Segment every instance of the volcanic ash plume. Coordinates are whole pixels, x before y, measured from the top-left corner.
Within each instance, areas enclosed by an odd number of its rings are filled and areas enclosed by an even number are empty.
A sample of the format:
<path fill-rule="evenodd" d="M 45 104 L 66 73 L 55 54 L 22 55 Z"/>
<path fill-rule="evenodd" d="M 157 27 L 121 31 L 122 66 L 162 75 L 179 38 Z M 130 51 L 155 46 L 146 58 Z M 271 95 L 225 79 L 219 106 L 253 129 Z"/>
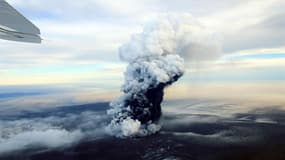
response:
<path fill-rule="evenodd" d="M 125 74 L 125 82 L 121 89 L 125 93 L 121 97 L 114 101 L 110 104 L 111 109 L 106 112 L 114 118 L 111 121 L 106 130 L 111 134 L 119 137 L 132 136 L 142 136 L 151 134 L 156 132 L 161 128 L 157 123 L 161 115 L 161 103 L 163 99 L 163 89 L 176 81 L 184 74 L 184 59 L 180 57 L 180 55 L 186 58 L 200 56 L 197 52 L 204 53 L 201 51 L 206 51 L 205 48 L 201 48 L 202 44 L 208 42 L 206 47 L 211 48 L 211 45 L 208 45 L 211 38 L 208 37 L 203 27 L 199 24 L 189 15 L 185 15 L 181 17 L 168 17 L 145 27 L 142 33 L 133 35 L 130 41 L 124 45 L 119 50 L 120 58 L 129 63 Z"/>
<path fill-rule="evenodd" d="M 154 55 L 152 56 L 139 57 L 133 61 L 129 64 L 125 73 L 125 82 L 122 88 L 124 95 L 117 100 L 111 103 L 112 109 L 108 111 L 108 114 L 112 114 L 114 119 L 113 119 L 108 127 L 115 135 L 122 136 L 134 136 L 132 135 L 140 136 L 150 134 L 155 132 L 159 130 L 159 126 L 155 124 L 159 119 L 161 115 L 161 103 L 163 99 L 163 89 L 167 86 L 178 80 L 183 74 L 183 59 L 176 55 L 166 55 L 160 56 Z"/>

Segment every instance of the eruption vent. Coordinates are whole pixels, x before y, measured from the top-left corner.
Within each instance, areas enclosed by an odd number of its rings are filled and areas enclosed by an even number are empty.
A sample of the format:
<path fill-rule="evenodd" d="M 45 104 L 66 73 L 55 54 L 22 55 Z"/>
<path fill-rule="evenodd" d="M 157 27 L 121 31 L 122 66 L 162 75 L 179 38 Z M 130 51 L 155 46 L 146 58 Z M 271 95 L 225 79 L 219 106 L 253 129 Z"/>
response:
<path fill-rule="evenodd" d="M 215 45 L 212 46 L 211 39 L 204 27 L 200 25 L 197 21 L 193 19 L 191 15 L 186 14 L 180 17 L 174 16 L 169 16 L 157 22 L 146 26 L 142 33 L 133 35 L 130 41 L 124 45 L 119 50 L 120 59 L 129 63 L 125 73 L 125 81 L 120 90 L 125 94 L 110 104 L 111 109 L 106 112 L 114 118 L 111 121 L 106 130 L 111 134 L 119 137 L 132 136 L 142 136 L 152 134 L 158 131 L 160 127 L 157 123 L 161 115 L 161 103 L 163 99 L 163 89 L 176 81 L 184 74 L 184 59 L 180 57 L 195 59 L 194 57 L 204 57 L 196 53 L 199 52 L 202 54 L 207 52 L 210 49 L 214 51 Z"/>

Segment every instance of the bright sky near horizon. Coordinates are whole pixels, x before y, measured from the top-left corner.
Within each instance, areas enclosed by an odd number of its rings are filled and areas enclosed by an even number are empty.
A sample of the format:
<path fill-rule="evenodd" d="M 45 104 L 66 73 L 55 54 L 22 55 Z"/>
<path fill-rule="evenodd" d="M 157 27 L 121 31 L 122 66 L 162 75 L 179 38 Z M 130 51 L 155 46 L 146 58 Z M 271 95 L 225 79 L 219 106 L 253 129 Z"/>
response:
<path fill-rule="evenodd" d="M 144 24 L 161 15 L 171 13 L 179 14 L 188 13 L 217 34 L 222 47 L 223 54 L 219 59 L 204 61 L 192 61 L 188 63 L 186 75 L 181 79 L 181 83 L 187 85 L 197 83 L 249 82 L 253 83 L 263 81 L 285 81 L 285 18 L 285 1 L 281 0 L 219 0 L 214 2 L 210 0 L 203 0 L 199 1 L 193 0 L 143 0 L 139 1 L 127 0 L 114 1 L 110 0 L 86 0 L 82 1 L 56 0 L 6 0 L 41 29 L 43 44 L 34 44 L 11 42 L 0 39 L 0 86 L 15 85 L 72 84 L 91 84 L 116 90 L 123 82 L 123 74 L 126 64 L 120 61 L 118 57 L 118 49 L 121 45 L 129 40 L 131 35 L 142 31 Z"/>

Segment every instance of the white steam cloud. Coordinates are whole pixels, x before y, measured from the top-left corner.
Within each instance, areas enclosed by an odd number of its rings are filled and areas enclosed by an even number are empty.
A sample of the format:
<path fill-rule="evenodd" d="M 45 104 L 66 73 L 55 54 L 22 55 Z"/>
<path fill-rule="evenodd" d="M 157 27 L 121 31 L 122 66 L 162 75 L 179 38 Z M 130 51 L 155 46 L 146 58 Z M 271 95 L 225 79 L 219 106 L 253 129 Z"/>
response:
<path fill-rule="evenodd" d="M 121 89 L 125 93 L 119 98 L 111 103 L 111 109 L 106 112 L 114 117 L 108 126 L 107 131 L 111 134 L 119 137 L 134 136 L 145 136 L 159 131 L 160 127 L 157 123 L 161 115 L 161 108 L 160 104 L 163 99 L 163 89 L 167 86 L 178 80 L 184 73 L 184 58 L 187 60 L 191 59 L 195 60 L 204 60 L 215 57 L 220 49 L 214 35 L 189 14 L 184 14 L 181 16 L 171 15 L 150 24 L 145 27 L 142 33 L 134 34 L 131 38 L 129 42 L 120 47 L 119 51 L 119 55 L 122 60 L 129 63 L 125 74 L 125 81 Z"/>
<path fill-rule="evenodd" d="M 51 116 L 34 118 L 22 118 L 15 120 L 0 120 L 0 156 L 2 154 L 13 153 L 20 150 L 33 148 L 37 149 L 42 148 L 49 148 L 49 149 L 61 147 L 68 147 L 72 145 L 77 143 L 86 138 L 97 138 L 105 135 L 104 126 L 107 124 L 101 123 L 107 121 L 106 116 L 102 116 L 99 112 L 86 111 L 79 114 L 75 114 L 71 113 L 68 114 Z"/>
<path fill-rule="evenodd" d="M 137 58 L 151 55 L 155 55 L 176 54 L 184 58 L 186 62 L 191 61 L 196 61 L 214 59 L 218 57 L 221 53 L 222 47 L 220 41 L 220 37 L 216 33 L 205 26 L 200 22 L 189 14 L 185 13 L 183 14 L 168 14 L 168 15 L 159 17 L 158 19 L 146 25 L 142 33 L 132 35 L 130 41 L 122 46 L 119 50 L 119 55 L 121 60 L 129 62 L 133 61 Z"/>

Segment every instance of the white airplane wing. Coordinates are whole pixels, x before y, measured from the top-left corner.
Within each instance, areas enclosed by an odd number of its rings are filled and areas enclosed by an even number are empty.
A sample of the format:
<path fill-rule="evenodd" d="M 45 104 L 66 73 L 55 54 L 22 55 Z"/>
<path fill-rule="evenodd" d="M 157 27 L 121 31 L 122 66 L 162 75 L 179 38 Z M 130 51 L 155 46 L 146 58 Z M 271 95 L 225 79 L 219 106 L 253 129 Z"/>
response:
<path fill-rule="evenodd" d="M 4 0 L 0 0 L 0 38 L 2 39 L 16 41 L 24 42 L 41 43 L 40 30 L 31 22 L 22 15 Z"/>

